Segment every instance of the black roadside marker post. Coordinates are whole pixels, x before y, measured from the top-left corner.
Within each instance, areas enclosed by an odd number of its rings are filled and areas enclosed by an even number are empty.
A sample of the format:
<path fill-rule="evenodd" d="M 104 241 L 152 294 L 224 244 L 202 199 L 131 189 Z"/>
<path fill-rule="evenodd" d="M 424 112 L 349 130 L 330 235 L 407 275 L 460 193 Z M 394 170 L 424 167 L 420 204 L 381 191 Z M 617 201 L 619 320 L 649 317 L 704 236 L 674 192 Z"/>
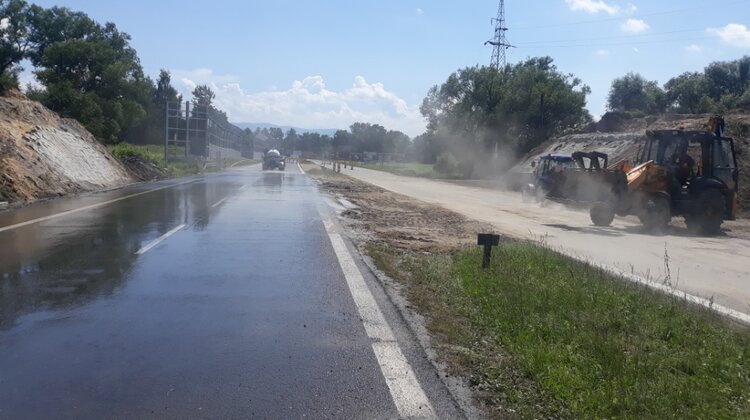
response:
<path fill-rule="evenodd" d="M 500 237 L 499 235 L 491 234 L 483 234 L 479 233 L 478 236 L 478 245 L 482 246 L 484 247 L 484 251 L 482 264 L 482 268 L 486 268 L 489 266 L 490 262 L 492 247 L 499 245 Z"/>

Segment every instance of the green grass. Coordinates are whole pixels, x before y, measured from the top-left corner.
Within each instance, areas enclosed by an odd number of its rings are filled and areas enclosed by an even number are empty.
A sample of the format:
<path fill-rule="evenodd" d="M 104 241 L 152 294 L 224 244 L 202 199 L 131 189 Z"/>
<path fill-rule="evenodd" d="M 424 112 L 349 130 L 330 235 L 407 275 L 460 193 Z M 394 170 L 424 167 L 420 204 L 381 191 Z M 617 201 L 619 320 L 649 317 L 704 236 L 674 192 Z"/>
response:
<path fill-rule="evenodd" d="M 200 173 L 202 168 L 194 161 L 177 162 L 166 162 L 164 159 L 164 146 L 160 145 L 135 145 L 127 143 L 119 143 L 117 144 L 108 146 L 111 153 L 120 160 L 126 160 L 129 158 L 138 158 L 150 162 L 166 171 L 170 177 L 177 177 L 190 175 Z M 177 146 L 170 146 L 168 151 L 170 156 L 183 157 L 185 149 Z"/>
<path fill-rule="evenodd" d="M 399 175 L 420 177 L 450 179 L 458 179 L 462 178 L 462 175 L 457 173 L 451 174 L 442 174 L 435 171 L 432 164 L 425 164 L 412 162 L 410 163 L 387 163 L 381 164 L 377 163 L 359 164 L 354 165 L 369 169 L 378 170 L 393 173 Z"/>
<path fill-rule="evenodd" d="M 374 260 L 384 271 L 404 281 L 410 301 L 431 319 L 429 328 L 454 350 L 442 353 L 444 357 L 470 376 L 470 380 L 481 399 L 493 409 L 496 416 L 591 418 L 750 418 L 750 334 L 746 328 L 729 324 L 708 310 L 696 308 L 684 302 L 617 279 L 600 270 L 532 244 L 514 243 L 501 245 L 494 253 L 491 268 L 480 269 L 481 253 L 477 250 L 462 251 L 451 256 L 395 255 L 384 249 L 371 249 Z"/>

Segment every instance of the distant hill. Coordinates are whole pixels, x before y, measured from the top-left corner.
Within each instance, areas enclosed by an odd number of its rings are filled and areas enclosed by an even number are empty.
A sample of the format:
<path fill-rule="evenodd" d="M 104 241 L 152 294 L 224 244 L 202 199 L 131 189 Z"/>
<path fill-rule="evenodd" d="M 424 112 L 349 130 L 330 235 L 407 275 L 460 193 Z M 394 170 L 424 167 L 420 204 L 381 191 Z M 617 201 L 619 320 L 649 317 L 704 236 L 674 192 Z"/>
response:
<path fill-rule="evenodd" d="M 320 128 L 304 128 L 266 123 L 244 123 L 235 123 L 233 124 L 243 129 L 248 128 L 254 131 L 258 128 L 262 129 L 265 128 L 281 128 L 285 134 L 291 127 L 299 134 L 306 132 L 313 133 L 317 133 L 321 135 L 326 135 L 333 136 L 338 129 L 332 128 L 326 128 L 328 129 Z"/>

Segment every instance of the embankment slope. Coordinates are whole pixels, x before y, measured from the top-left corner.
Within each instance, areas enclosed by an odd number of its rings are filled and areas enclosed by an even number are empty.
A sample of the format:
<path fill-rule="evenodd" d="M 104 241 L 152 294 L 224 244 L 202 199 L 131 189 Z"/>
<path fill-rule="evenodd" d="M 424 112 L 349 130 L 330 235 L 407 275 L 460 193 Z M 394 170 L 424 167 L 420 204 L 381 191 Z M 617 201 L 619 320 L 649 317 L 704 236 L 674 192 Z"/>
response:
<path fill-rule="evenodd" d="M 0 201 L 19 202 L 29 202 L 39 199 L 69 194 L 117 187 L 134 181 L 122 164 L 80 124 L 74 120 L 62 118 L 39 103 L 31 100 L 19 93 L 12 93 L 5 97 L 0 97 Z"/>

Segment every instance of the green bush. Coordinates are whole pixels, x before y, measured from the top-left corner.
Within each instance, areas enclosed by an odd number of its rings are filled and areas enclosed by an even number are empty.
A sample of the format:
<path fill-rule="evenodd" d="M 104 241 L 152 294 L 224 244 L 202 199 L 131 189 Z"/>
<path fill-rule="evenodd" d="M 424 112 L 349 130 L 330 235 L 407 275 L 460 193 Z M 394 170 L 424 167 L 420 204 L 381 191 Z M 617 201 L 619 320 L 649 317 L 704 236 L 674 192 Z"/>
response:
<path fill-rule="evenodd" d="M 0 73 L 0 94 L 5 94 L 8 90 L 13 89 L 18 89 L 19 85 L 18 75 L 18 71 L 14 69 L 10 69 L 12 70 Z"/>
<path fill-rule="evenodd" d="M 127 143 L 119 143 L 109 147 L 110 151 L 118 160 L 134 159 L 133 158 L 147 161 L 159 166 L 164 166 L 163 158 L 153 153 L 144 147 L 140 147 Z"/>
<path fill-rule="evenodd" d="M 458 168 L 458 162 L 451 152 L 444 152 L 438 157 L 434 166 L 434 170 L 439 173 L 444 174 L 451 174 L 456 172 Z"/>

